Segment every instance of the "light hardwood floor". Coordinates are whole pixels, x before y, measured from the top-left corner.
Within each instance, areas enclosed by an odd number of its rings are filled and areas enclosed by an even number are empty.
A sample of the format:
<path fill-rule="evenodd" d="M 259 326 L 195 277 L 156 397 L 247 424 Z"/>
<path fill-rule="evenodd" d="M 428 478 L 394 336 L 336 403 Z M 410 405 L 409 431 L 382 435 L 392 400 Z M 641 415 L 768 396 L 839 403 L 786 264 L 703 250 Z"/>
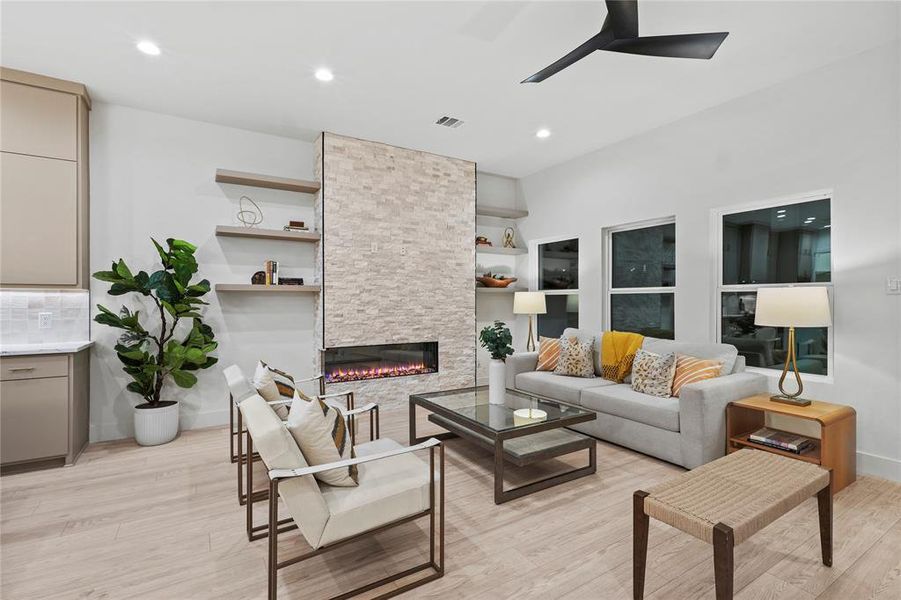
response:
<path fill-rule="evenodd" d="M 121 599 L 264 598 L 266 542 L 247 542 L 244 532 L 244 514 L 235 497 L 234 468 L 226 459 L 227 429 L 219 428 L 183 433 L 176 441 L 161 447 L 141 448 L 128 441 L 91 445 L 75 466 L 0 478 L 0 594 L 5 599 L 74 598 Z M 610 444 L 598 443 L 598 473 L 500 506 L 492 504 L 491 455 L 459 440 L 450 440 L 447 452 L 447 533 L 445 577 L 407 594 L 411 598 L 514 598 L 631 599 L 631 493 L 681 472 L 680 468 Z M 901 484 L 865 477 L 835 496 L 835 566 L 826 569 L 820 562 L 815 499 L 811 499 L 736 549 L 736 599 L 901 599 Z M 427 552 L 426 522 L 409 524 L 280 571 L 279 598 L 320 598 L 336 594 L 423 560 Z M 651 520 L 646 597 L 654 600 L 714 597 L 711 546 Z M 383 435 L 406 443 L 406 410 L 383 413 Z M 296 530 L 280 537 L 283 558 L 308 548 Z M 543 473 L 561 463 L 539 469 L 511 470 L 511 484 Z M 257 518 L 262 524 L 266 509 L 260 503 Z"/>

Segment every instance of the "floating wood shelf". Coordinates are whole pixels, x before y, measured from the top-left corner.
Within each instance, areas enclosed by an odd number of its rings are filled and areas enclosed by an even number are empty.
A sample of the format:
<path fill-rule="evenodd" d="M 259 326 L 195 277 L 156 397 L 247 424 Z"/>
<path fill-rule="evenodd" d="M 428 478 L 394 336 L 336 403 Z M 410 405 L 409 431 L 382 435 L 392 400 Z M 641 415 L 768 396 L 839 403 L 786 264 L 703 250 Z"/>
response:
<path fill-rule="evenodd" d="M 476 212 L 477 216 L 493 217 L 507 219 L 518 219 L 527 217 L 529 213 L 527 210 L 511 209 L 493 206 L 481 206 L 477 204 L 476 207 Z"/>
<path fill-rule="evenodd" d="M 512 248 L 478 245 L 477 244 L 476 249 L 477 253 L 507 255 L 522 255 L 527 254 L 528 250 L 521 248 Z"/>
<path fill-rule="evenodd" d="M 498 294 L 511 294 L 515 292 L 526 291 L 526 289 L 518 287 L 510 286 L 503 288 L 494 288 L 481 286 L 477 286 L 475 289 L 477 293 Z"/>
<path fill-rule="evenodd" d="M 318 182 L 260 174 L 221 169 L 217 169 L 215 178 L 216 182 L 288 191 L 304 193 L 317 193 L 321 187 Z"/>
<path fill-rule="evenodd" d="M 272 285 L 248 284 L 215 284 L 215 292 L 241 292 L 264 293 L 283 293 L 308 294 L 320 292 L 320 285 Z"/>
<path fill-rule="evenodd" d="M 319 233 L 315 232 L 305 232 L 250 228 L 238 226 L 216 226 L 216 236 L 237 237 L 248 237 L 262 239 L 270 239 L 312 243 L 320 241 L 321 237 Z"/>

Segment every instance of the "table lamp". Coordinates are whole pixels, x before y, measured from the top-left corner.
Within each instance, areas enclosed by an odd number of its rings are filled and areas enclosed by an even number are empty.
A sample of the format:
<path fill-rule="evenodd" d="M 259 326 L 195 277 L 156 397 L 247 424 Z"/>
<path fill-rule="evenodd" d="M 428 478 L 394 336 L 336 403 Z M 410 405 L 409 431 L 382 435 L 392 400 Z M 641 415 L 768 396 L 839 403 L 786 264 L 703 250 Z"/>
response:
<path fill-rule="evenodd" d="M 513 311 L 515 315 L 523 314 L 528 315 L 529 323 L 527 347 L 527 351 L 535 351 L 535 344 L 533 336 L 532 315 L 542 314 L 546 314 L 546 309 L 545 294 L 542 292 L 515 292 Z"/>
<path fill-rule="evenodd" d="M 761 288 L 757 290 L 757 299 L 755 313 L 755 325 L 761 326 L 788 327 L 788 346 L 783 371 L 779 381 L 780 394 L 771 396 L 770 400 L 798 406 L 808 406 L 810 401 L 800 397 L 803 391 L 803 384 L 797 367 L 795 333 L 795 327 L 831 327 L 831 316 L 827 288 L 823 287 L 790 287 L 788 288 Z M 797 392 L 787 393 L 784 387 L 784 383 L 790 364 L 797 382 Z"/>

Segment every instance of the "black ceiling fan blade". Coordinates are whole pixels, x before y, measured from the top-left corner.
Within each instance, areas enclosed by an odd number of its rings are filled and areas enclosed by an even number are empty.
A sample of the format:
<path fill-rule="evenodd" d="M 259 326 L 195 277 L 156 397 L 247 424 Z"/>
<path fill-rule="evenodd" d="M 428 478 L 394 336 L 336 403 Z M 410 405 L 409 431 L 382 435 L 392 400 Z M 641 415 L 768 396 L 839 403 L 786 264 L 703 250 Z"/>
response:
<path fill-rule="evenodd" d="M 604 25 L 605 29 L 609 25 L 613 31 L 615 38 L 634 38 L 638 36 L 638 13 L 637 0 L 606 0 L 606 5 L 608 13 Z"/>
<path fill-rule="evenodd" d="M 607 36 L 599 33 L 588 40 L 577 48 L 543 69 L 522 81 L 520 83 L 535 83 L 540 82 L 575 63 L 595 51 L 599 49 L 604 42 L 608 41 Z"/>
<path fill-rule="evenodd" d="M 729 32 L 718 32 L 716 33 L 686 34 L 643 37 L 638 37 L 630 39 L 616 39 L 604 45 L 601 49 L 610 51 L 643 55 L 678 58 L 711 59 L 727 36 Z"/>

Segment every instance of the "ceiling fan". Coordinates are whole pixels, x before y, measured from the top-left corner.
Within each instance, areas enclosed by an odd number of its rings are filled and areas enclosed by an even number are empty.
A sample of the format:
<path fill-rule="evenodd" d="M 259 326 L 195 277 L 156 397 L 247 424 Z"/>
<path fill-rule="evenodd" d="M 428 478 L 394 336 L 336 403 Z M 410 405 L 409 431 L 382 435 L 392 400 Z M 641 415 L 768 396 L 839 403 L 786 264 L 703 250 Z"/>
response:
<path fill-rule="evenodd" d="M 711 59 L 729 32 L 667 35 L 661 36 L 638 37 L 638 9 L 637 0 L 606 0 L 607 14 L 600 32 L 563 57 L 524 80 L 520 83 L 535 83 L 540 82 L 566 68 L 597 50 L 656 56 L 679 58 Z"/>

